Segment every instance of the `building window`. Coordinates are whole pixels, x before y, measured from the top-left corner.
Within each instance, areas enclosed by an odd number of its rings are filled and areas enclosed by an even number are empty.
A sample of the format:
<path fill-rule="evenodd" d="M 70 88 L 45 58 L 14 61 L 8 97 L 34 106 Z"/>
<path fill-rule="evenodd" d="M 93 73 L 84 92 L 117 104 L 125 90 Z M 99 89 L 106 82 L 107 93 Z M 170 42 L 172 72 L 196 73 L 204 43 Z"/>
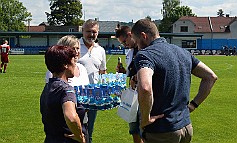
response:
<path fill-rule="evenodd" d="M 182 40 L 182 48 L 187 48 L 196 49 L 196 40 Z"/>
<path fill-rule="evenodd" d="M 188 26 L 181 26 L 180 28 L 180 32 L 188 32 Z"/>
<path fill-rule="evenodd" d="M 74 28 L 69 28 L 69 32 L 74 32 Z"/>

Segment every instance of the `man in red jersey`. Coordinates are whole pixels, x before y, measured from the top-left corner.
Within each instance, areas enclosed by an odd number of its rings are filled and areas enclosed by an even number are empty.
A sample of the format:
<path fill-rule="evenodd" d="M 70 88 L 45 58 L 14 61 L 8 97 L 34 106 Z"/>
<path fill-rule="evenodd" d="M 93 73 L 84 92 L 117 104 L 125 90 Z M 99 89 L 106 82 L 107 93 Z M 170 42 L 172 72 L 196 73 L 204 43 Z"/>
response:
<path fill-rule="evenodd" d="M 3 43 L 0 47 L 1 57 L 1 64 L 0 73 L 2 73 L 2 69 L 3 65 L 4 67 L 3 73 L 7 73 L 6 72 L 7 65 L 9 61 L 8 54 L 10 50 L 10 46 L 8 45 L 8 41 L 6 40 L 5 39 Z"/>

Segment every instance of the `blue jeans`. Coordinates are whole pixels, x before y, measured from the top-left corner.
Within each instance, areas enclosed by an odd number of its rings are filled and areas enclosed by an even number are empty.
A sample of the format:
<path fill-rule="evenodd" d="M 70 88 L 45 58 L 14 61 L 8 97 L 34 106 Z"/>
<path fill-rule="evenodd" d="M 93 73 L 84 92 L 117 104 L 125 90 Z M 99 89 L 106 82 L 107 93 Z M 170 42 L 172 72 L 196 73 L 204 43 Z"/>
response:
<path fill-rule="evenodd" d="M 92 143 L 92 135 L 95 121 L 97 114 L 97 110 L 89 110 L 88 113 L 88 131 L 89 139 L 89 143 Z"/>

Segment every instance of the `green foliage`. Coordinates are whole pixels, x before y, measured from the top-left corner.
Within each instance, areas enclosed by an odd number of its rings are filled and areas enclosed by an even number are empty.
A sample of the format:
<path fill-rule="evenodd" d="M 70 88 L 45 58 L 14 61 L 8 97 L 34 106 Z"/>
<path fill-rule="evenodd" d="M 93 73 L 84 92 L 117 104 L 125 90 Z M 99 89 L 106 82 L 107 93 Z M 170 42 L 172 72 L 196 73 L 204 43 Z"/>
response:
<path fill-rule="evenodd" d="M 163 18 L 161 21 L 160 25 L 159 26 L 159 32 L 163 33 L 161 32 L 166 33 L 170 33 L 171 32 L 171 28 L 173 27 L 171 27 L 173 23 L 172 22 L 170 19 L 171 18 Z"/>
<path fill-rule="evenodd" d="M 150 20 L 151 20 L 151 17 L 149 15 L 144 18 L 146 18 Z"/>
<path fill-rule="evenodd" d="M 163 3 L 163 10 L 162 8 L 163 19 L 161 20 L 161 24 L 159 26 L 159 31 L 162 32 L 167 32 L 167 33 L 171 32 L 172 28 L 172 24 L 180 18 L 180 17 L 185 16 L 194 16 L 196 15 L 192 13 L 192 9 L 187 6 L 182 6 L 178 5 L 180 4 L 179 0 L 164 0 Z"/>
<path fill-rule="evenodd" d="M 0 31 L 26 31 L 24 22 L 30 20 L 32 16 L 30 12 L 27 12 L 27 10 L 23 5 L 23 3 L 18 1 L 19 0 L 0 0 Z"/>
<path fill-rule="evenodd" d="M 6 74 L 0 73 L 0 97 L 0 143 L 42 143 L 45 137 L 39 109 L 39 98 L 44 86 L 44 80 L 46 69 L 43 55 L 10 55 L 10 61 L 7 72 Z M 196 56 L 201 60 L 210 67 L 211 67 L 218 77 L 218 79 L 210 95 L 191 115 L 194 132 L 192 143 L 236 143 L 237 138 L 236 136 L 237 130 L 234 126 L 237 122 L 236 99 L 237 71 L 237 56 Z M 95 124 L 93 139 L 93 143 L 132 143 L 132 138 L 128 132 L 128 124 L 116 115 L 117 108 L 111 110 L 103 111 L 99 111 Z M 117 65 L 117 60 L 118 56 L 122 57 L 123 64 L 125 60 L 125 56 L 123 55 L 107 55 L 107 64 L 108 72 L 114 72 Z M 200 79 L 192 76 L 191 92 L 190 90 L 191 99 L 195 96 L 198 90 Z"/>
<path fill-rule="evenodd" d="M 185 16 L 194 16 L 196 15 L 192 13 L 192 9 L 191 9 L 187 6 L 178 6 L 174 8 L 174 14 L 170 17 L 173 23 L 179 19 L 180 17 Z"/>
<path fill-rule="evenodd" d="M 63 25 L 67 26 L 74 25 L 82 25 L 83 21 L 82 19 L 81 21 L 82 13 L 82 5 L 80 1 L 81 0 L 49 0 L 50 2 L 50 7 L 51 13 L 46 13 L 48 22 L 51 25 Z"/>
<path fill-rule="evenodd" d="M 163 7 L 162 12 L 163 18 L 170 17 L 175 14 L 174 11 L 175 7 L 177 7 L 180 3 L 180 1 L 178 0 L 163 0 L 162 5 L 163 3 Z"/>
<path fill-rule="evenodd" d="M 221 9 L 219 9 L 217 13 L 218 18 L 219 17 L 223 17 L 225 15 L 223 10 Z"/>

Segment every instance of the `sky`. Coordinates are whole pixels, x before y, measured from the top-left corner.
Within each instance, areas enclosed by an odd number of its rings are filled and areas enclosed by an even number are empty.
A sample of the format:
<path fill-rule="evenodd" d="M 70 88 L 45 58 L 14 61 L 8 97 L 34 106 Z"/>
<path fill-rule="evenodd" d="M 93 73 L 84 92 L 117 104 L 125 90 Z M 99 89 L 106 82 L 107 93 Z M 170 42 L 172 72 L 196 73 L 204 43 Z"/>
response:
<path fill-rule="evenodd" d="M 154 20 L 162 19 L 161 11 L 162 5 L 163 0 L 81 0 L 83 11 L 82 9 L 83 14 L 82 19 L 84 20 L 97 18 L 101 21 L 110 21 L 131 22 L 131 21 L 135 22 L 140 19 L 149 16 Z M 200 17 L 208 17 L 206 16 L 217 17 L 217 11 L 221 8 L 224 12 L 224 14 L 228 14 L 232 17 L 237 16 L 237 0 L 181 0 L 181 6 L 187 6 L 191 8 L 193 13 Z M 36 26 L 43 22 L 47 22 L 45 11 L 50 13 L 49 4 L 49 0 L 18 0 L 26 7 L 28 12 L 31 12 L 32 16 L 32 20 L 30 24 L 33 26 Z"/>

